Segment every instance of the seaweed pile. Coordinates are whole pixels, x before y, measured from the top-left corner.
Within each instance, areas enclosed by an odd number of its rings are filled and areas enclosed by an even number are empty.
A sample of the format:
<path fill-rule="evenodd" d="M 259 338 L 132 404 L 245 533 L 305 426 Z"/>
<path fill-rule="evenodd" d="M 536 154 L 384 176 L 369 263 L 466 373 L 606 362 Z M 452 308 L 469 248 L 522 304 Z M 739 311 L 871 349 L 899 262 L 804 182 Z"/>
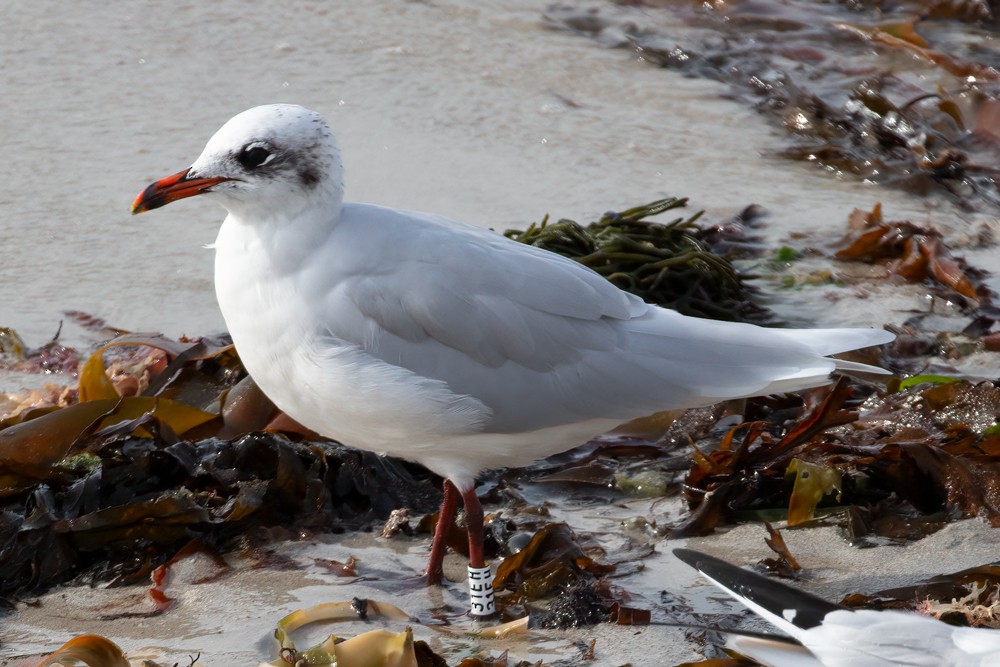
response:
<path fill-rule="evenodd" d="M 993 5 L 982 1 L 942 2 L 923 0 L 891 3 L 872 1 L 817 3 L 806 0 L 685 3 L 621 0 L 622 11 L 562 4 L 551 7 L 545 15 L 550 26 L 590 35 L 615 46 L 633 49 L 643 60 L 690 75 L 722 81 L 731 86 L 734 96 L 747 101 L 787 131 L 791 144 L 775 152 L 784 157 L 813 162 L 828 169 L 917 193 L 944 192 L 961 207 L 1000 206 L 1000 113 L 1000 76 L 994 49 L 997 19 Z M 651 27 L 649 16 L 664 11 L 689 26 L 681 35 Z M 644 12 L 633 17 L 626 9 L 640 4 Z"/>
<path fill-rule="evenodd" d="M 753 246 L 742 226 L 760 214 L 749 207 L 738 220 L 705 229 L 695 224 L 702 212 L 666 223 L 650 223 L 646 218 L 687 205 L 687 199 L 667 198 L 619 212 L 605 213 L 599 220 L 586 225 L 565 218 L 550 224 L 548 216 L 524 230 L 511 229 L 505 232 L 506 237 L 566 256 L 591 268 L 621 289 L 637 295 L 647 302 L 670 308 L 691 316 L 759 324 L 774 324 L 773 314 L 759 303 L 759 293 L 737 271 L 726 256 L 734 245 L 742 248 L 744 256 Z"/>
<path fill-rule="evenodd" d="M 847 537 L 861 546 L 880 543 L 880 539 L 915 540 L 958 518 L 978 517 L 1000 527 L 1000 442 L 995 427 L 1000 414 L 1000 391 L 992 382 L 972 383 L 943 378 L 917 376 L 897 391 L 884 396 L 869 393 L 873 389 L 841 379 L 832 389 L 814 392 L 808 404 L 795 407 L 787 402 L 748 407 L 770 413 L 727 432 L 716 445 L 709 440 L 695 441 L 695 461 L 685 478 L 685 494 L 693 513 L 673 531 L 675 535 L 699 535 L 711 532 L 720 521 L 785 517 L 791 527 L 811 521 L 821 514 L 841 525 Z M 797 411 L 795 420 L 784 426 L 782 422 Z"/>
<path fill-rule="evenodd" d="M 98 349 L 80 370 L 78 398 L 67 405 L 23 406 L 0 423 L 0 597 L 44 589 L 79 575 L 91 580 L 125 583 L 148 582 L 152 572 L 193 541 L 212 551 L 251 545 L 238 539 L 246 535 L 289 536 L 302 529 L 344 530 L 365 528 L 400 506 L 429 509 L 439 500 L 429 473 L 415 466 L 320 440 L 305 441 L 263 430 L 276 410 L 245 375 L 231 345 L 217 339 L 173 341 L 159 336 L 125 335 Z M 105 369 L 104 355 L 111 346 L 129 351 Z"/>
<path fill-rule="evenodd" d="M 425 513 L 437 505 L 440 480 L 416 465 L 341 446 L 304 431 L 275 410 L 244 372 L 232 346 L 223 338 L 173 341 L 160 336 L 124 334 L 101 347 L 80 365 L 78 391 L 51 392 L 62 404 L 34 405 L 35 394 L 3 417 L 0 436 L 0 597 L 7 606 L 62 582 L 149 586 L 150 611 L 126 612 L 123 616 L 148 618 L 169 612 L 173 602 L 165 589 L 171 567 L 187 557 L 204 552 L 214 561 L 215 572 L 193 584 L 225 576 L 230 569 L 220 555 L 235 551 L 258 563 L 301 568 L 268 553 L 271 542 L 307 537 L 313 532 L 372 531 L 385 523 L 384 534 L 431 532 L 438 516 L 428 513 L 415 527 L 393 517 L 399 508 Z M 648 621 L 649 611 L 632 607 L 623 591 L 604 581 L 617 570 L 604 551 L 541 513 L 511 509 L 488 522 L 490 556 L 506 554 L 495 580 L 501 619 L 561 628 L 605 622 L 630 624 Z M 378 631 L 377 636 L 359 635 L 349 647 L 336 642 L 309 650 L 313 656 L 327 650 L 346 657 L 354 649 L 414 652 L 416 664 L 441 666 L 445 661 L 410 634 Z M 44 665 L 62 659 L 99 660 L 88 664 L 129 664 L 121 649 L 101 636 L 79 636 L 57 651 Z M 341 576 L 358 577 L 354 564 L 325 561 L 318 564 Z M 451 526 L 451 545 L 461 552 L 468 544 L 461 527 Z M 288 639 L 276 664 L 294 664 L 298 655 Z M 479 658 L 461 662 L 468 667 L 508 664 Z M 301 611 L 307 618 L 327 618 L 325 609 Z M 620 556 L 633 561 L 653 553 L 647 549 Z"/>

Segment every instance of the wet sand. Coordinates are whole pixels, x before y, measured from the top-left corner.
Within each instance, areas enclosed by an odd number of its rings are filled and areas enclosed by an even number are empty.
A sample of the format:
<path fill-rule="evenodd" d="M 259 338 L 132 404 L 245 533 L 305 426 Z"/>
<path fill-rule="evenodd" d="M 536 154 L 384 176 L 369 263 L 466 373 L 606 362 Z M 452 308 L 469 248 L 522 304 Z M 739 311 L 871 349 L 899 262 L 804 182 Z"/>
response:
<path fill-rule="evenodd" d="M 482 627 L 460 613 L 450 614 L 451 627 L 441 628 L 428 611 L 449 605 L 456 610 L 465 608 L 465 582 L 454 580 L 442 588 L 415 588 L 409 592 L 387 591 L 377 583 L 341 579 L 313 563 L 314 557 L 345 561 L 350 555 L 358 558 L 358 576 L 387 578 L 416 575 L 426 561 L 427 539 L 405 538 L 383 539 L 357 533 L 346 537 L 329 536 L 278 545 L 276 551 L 302 566 L 297 570 L 263 567 L 234 555 L 227 558 L 233 571 L 215 582 L 192 584 L 195 579 L 213 571 L 200 557 L 178 564 L 166 593 L 177 601 L 162 617 L 103 620 L 108 615 L 151 612 L 146 587 L 104 588 L 60 588 L 40 598 L 37 606 L 20 605 L 16 613 L 4 619 L 0 665 L 36 665 L 15 657 L 49 652 L 76 634 L 97 633 L 115 640 L 135 663 L 144 658 L 169 665 L 200 653 L 199 665 L 247 666 L 277 658 L 272 631 L 284 614 L 316 604 L 366 598 L 391 602 L 421 620 L 421 624 L 374 621 L 318 625 L 293 634 L 300 649 L 320 642 L 329 633 L 347 637 L 381 626 L 398 633 L 407 625 L 452 664 L 471 654 L 495 656 L 509 650 L 511 660 L 543 660 L 548 665 L 580 665 L 581 647 L 595 640 L 595 667 L 672 665 L 701 658 L 698 646 L 686 640 L 682 629 L 659 626 L 623 626 L 606 624 L 564 631 L 536 630 L 499 640 L 470 639 L 461 634 Z M 929 577 L 991 562 L 1000 546 L 1000 533 L 977 520 L 959 521 L 907 547 L 861 549 L 848 545 L 836 528 L 818 527 L 782 531 L 788 546 L 806 571 L 799 585 L 834 602 L 850 592 L 868 592 L 912 584 Z M 643 571 L 613 581 L 637 596 L 634 606 L 653 609 L 653 621 L 669 620 L 669 610 L 678 599 L 700 613 L 735 614 L 740 610 L 671 555 L 670 549 L 687 545 L 745 566 L 771 555 L 763 541 L 766 533 L 762 526 L 746 524 L 706 538 L 658 542 L 657 553 L 643 561 Z M 636 500 L 572 508 L 556 506 L 553 511 L 577 530 L 597 535 L 601 543 L 613 549 L 623 519 L 644 516 L 652 522 L 679 508 L 669 503 Z M 449 555 L 445 572 L 455 580 L 465 565 L 458 556 Z"/>
<path fill-rule="evenodd" d="M 824 243 L 838 236 L 850 209 L 881 202 L 893 218 L 929 219 L 936 211 L 922 200 L 760 155 L 773 146 L 773 131 L 753 112 L 721 99 L 721 85 L 676 76 L 569 34 L 543 28 L 544 1 L 506 0 L 485 5 L 469 0 L 296 3 L 255 8 L 230 0 L 211 3 L 73 4 L 51 11 L 37 2 L 7 7 L 7 32 L 0 53 L 9 66 L 0 84 L 5 106 L 0 233 L 5 242 L 0 281 L 6 288 L 0 326 L 15 327 L 30 345 L 39 345 L 52 335 L 64 309 L 84 310 L 125 328 L 197 335 L 223 329 L 212 292 L 210 251 L 222 211 L 208 202 L 189 201 L 139 218 L 129 217 L 128 204 L 148 182 L 188 166 L 217 127 L 240 110 L 261 103 L 296 101 L 330 116 L 346 156 L 348 199 L 437 212 L 500 230 L 539 219 L 545 213 L 583 219 L 669 195 L 690 196 L 691 207 L 721 218 L 755 202 L 771 210 L 767 235 L 777 245 L 794 229 Z M 95 631 L 112 638 L 137 658 L 148 652 L 171 664 L 201 651 L 203 665 L 244 665 L 272 659 L 271 631 L 282 614 L 311 603 L 385 594 L 362 586 L 333 586 L 333 578 L 313 568 L 291 573 L 245 569 L 214 584 L 175 586 L 181 604 L 156 620 L 95 621 L 104 610 L 148 609 L 144 589 L 59 589 L 3 620 L 0 661 L 53 649 L 74 634 Z M 906 584 L 928 575 L 994 560 L 998 534 L 976 521 L 959 522 L 914 545 L 861 551 L 845 544 L 833 528 L 788 531 L 785 538 L 811 575 L 803 584 L 835 600 L 845 592 Z M 673 664 L 699 655 L 676 629 L 600 626 L 511 645 L 512 656 L 559 658 L 576 665 L 573 641 L 598 638 L 596 666 Z M 799 300 L 816 324 L 883 324 L 919 302 L 919 290 L 884 285 L 864 301 L 825 302 L 807 294 Z M 362 556 L 367 567 L 420 569 L 428 544 L 419 539 L 401 550 L 330 540 L 329 546 L 297 542 L 284 547 L 294 558 Z M 694 576 L 668 554 L 679 543 L 663 542 L 643 572 L 621 582 L 656 601 L 659 589 L 693 596 L 706 608 L 705 589 L 690 590 Z M 686 544 L 743 564 L 766 556 L 761 527 L 745 526 Z M 621 513 L 664 519 L 665 508 L 635 501 L 619 512 L 593 508 L 565 517 L 577 529 L 613 532 Z M 443 599 L 460 605 L 464 595 L 461 583 L 439 592 L 420 589 L 396 601 L 416 616 Z M 506 642 L 478 642 L 493 656 L 509 647 Z M 68 343 L 86 339 L 80 331 L 67 328 Z"/>

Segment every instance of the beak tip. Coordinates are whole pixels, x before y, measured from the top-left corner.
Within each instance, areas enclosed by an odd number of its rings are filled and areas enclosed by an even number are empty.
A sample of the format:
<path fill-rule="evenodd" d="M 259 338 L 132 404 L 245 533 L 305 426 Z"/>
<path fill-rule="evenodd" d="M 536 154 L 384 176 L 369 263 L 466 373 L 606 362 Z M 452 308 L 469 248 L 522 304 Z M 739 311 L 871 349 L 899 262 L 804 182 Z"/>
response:
<path fill-rule="evenodd" d="M 159 186 L 162 181 L 158 181 L 149 185 L 138 194 L 131 204 L 130 211 L 132 215 L 143 213 L 166 203 L 168 201 L 157 202 L 163 199 L 162 195 L 159 191 Z"/>
<path fill-rule="evenodd" d="M 149 197 L 152 186 L 150 186 L 139 193 L 130 205 L 130 212 L 133 216 L 150 210 L 150 201 Z"/>
<path fill-rule="evenodd" d="M 159 180 L 150 185 L 138 195 L 131 205 L 130 212 L 135 215 L 161 207 L 173 201 L 203 193 L 213 186 L 225 181 L 235 180 L 224 177 L 202 177 L 188 178 L 190 168 L 178 173 Z"/>

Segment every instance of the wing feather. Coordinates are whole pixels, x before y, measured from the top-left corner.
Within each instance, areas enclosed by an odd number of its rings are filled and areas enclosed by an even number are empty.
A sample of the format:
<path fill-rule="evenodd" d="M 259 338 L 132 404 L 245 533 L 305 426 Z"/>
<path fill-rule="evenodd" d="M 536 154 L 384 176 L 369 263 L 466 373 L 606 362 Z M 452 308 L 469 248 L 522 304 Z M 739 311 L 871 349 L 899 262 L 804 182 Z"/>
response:
<path fill-rule="evenodd" d="M 342 250 L 336 283 L 320 299 L 332 336 L 357 345 L 375 357 L 445 383 L 456 393 L 474 396 L 494 412 L 486 430 L 497 432 L 528 431 L 596 417 L 626 420 L 659 410 L 709 404 L 722 399 L 768 392 L 769 387 L 788 390 L 821 384 L 836 365 L 823 354 L 885 341 L 889 334 L 856 330 L 823 330 L 814 335 L 692 318 L 649 305 L 613 286 L 601 276 L 574 261 L 509 240 L 497 234 L 433 216 L 360 205 L 345 206 L 335 241 Z M 406 237 L 406 248 L 392 245 L 392 239 Z M 372 224 L 380 227 L 382 234 L 370 234 Z"/>

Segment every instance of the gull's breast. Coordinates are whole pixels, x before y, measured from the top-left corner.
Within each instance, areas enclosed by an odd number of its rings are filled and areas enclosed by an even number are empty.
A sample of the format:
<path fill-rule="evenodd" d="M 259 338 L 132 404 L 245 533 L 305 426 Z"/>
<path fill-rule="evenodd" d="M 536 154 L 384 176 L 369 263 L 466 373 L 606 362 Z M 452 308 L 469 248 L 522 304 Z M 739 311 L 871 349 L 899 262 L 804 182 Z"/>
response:
<path fill-rule="evenodd" d="M 244 244 L 216 243 L 216 292 L 222 313 L 243 364 L 262 390 L 281 410 L 306 427 L 348 445 L 419 461 L 441 453 L 436 451 L 447 439 L 479 433 L 490 418 L 490 409 L 474 397 L 454 393 L 445 382 L 421 376 L 372 356 L 358 343 L 334 336 L 335 324 L 324 319 L 333 316 L 323 311 L 321 293 L 332 286 L 303 285 L 299 282 L 307 270 L 284 274 L 269 264 L 265 255 Z M 353 314 L 338 312 L 335 316 L 348 319 Z"/>

